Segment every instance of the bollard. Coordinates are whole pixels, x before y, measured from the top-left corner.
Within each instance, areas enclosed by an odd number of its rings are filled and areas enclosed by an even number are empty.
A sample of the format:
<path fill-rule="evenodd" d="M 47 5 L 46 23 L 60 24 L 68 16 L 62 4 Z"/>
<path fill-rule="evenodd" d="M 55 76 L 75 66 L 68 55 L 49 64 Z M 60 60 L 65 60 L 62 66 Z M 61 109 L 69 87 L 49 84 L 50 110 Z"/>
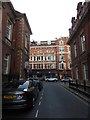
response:
<path fill-rule="evenodd" d="M 78 83 L 76 79 L 76 87 L 78 90 Z"/>
<path fill-rule="evenodd" d="M 84 79 L 84 91 L 86 91 L 86 81 Z"/>

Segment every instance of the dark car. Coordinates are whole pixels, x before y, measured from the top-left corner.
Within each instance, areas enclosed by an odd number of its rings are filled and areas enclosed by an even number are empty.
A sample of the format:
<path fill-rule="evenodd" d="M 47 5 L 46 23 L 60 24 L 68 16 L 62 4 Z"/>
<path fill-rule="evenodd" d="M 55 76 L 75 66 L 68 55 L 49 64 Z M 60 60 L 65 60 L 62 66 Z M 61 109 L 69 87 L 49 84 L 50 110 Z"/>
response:
<path fill-rule="evenodd" d="M 28 81 L 22 81 L 22 80 L 16 83 L 12 82 L 11 83 L 4 86 L 2 90 L 2 109 L 17 109 L 26 108 L 30 107 L 33 108 L 35 104 L 35 100 L 36 100 L 39 93 L 38 86 L 32 81 L 26 80 Z"/>

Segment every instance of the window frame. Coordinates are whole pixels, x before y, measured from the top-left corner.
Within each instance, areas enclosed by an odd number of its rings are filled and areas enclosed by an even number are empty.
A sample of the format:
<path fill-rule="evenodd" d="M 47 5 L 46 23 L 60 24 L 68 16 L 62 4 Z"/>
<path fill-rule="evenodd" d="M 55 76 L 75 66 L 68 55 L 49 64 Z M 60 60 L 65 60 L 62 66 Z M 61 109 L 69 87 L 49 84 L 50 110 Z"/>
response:
<path fill-rule="evenodd" d="M 83 53 L 86 49 L 86 38 L 84 33 L 83 32 L 80 36 L 81 44 L 81 50 Z"/>

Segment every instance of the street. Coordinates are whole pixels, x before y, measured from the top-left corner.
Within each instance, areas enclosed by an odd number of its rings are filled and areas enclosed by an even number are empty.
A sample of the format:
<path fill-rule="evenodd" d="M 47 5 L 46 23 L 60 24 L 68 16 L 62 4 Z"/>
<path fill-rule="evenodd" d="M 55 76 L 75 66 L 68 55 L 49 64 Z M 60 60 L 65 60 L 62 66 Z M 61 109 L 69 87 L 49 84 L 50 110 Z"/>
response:
<path fill-rule="evenodd" d="M 2 114 L 2 118 L 87 118 L 88 116 L 88 105 L 82 100 L 78 97 L 76 96 L 72 93 L 67 90 L 61 85 L 63 83 L 57 82 L 43 82 L 44 86 L 43 90 L 41 92 L 40 90 L 39 96 L 36 101 L 35 106 L 33 109 L 25 110 L 11 110 L 3 111 Z"/>

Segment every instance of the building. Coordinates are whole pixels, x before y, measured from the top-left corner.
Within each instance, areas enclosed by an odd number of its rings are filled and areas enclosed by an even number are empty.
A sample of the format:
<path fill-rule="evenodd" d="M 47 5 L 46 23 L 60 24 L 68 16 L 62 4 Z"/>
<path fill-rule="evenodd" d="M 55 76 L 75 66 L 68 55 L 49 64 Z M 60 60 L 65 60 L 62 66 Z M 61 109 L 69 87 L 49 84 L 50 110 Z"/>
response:
<path fill-rule="evenodd" d="M 32 33 L 28 20 L 26 16 L 26 14 L 21 13 L 17 11 L 15 11 L 16 15 L 16 19 L 15 30 L 15 66 L 14 73 L 16 78 L 23 79 L 27 78 L 27 75 L 29 71 L 29 52 L 30 40 L 30 36 Z"/>
<path fill-rule="evenodd" d="M 49 41 L 40 41 L 39 43 L 36 41 L 32 41 L 30 45 L 30 69 L 31 67 L 30 72 L 30 76 L 33 77 L 43 77 L 41 78 L 50 77 L 64 77 L 65 75 L 67 76 L 71 76 L 70 64 L 67 62 L 69 62 L 68 59 L 70 53 L 68 48 L 70 47 L 67 45 L 66 45 L 68 38 L 63 37 L 63 38 L 56 39 L 48 42 Z"/>
<path fill-rule="evenodd" d="M 31 29 L 28 22 L 26 15 L 16 11 L 13 6 L 11 2 L 2 2 L 2 78 L 3 82 L 7 82 L 13 79 L 25 79 L 25 77 L 29 68 L 26 66 L 26 62 L 27 64 L 29 60 L 29 51 L 30 37 L 31 33 L 32 35 Z"/>
<path fill-rule="evenodd" d="M 90 82 L 90 73 L 89 75 L 90 71 L 90 45 L 89 47 L 90 43 L 90 1 L 88 2 L 83 2 L 85 3 L 79 2 L 77 5 L 77 14 L 76 18 L 74 17 L 73 16 L 71 21 L 72 23 L 71 29 L 70 27 L 69 31 L 70 37 L 68 43 L 71 47 L 71 51 L 72 65 L 72 71 L 73 79 L 78 80 L 80 82 L 87 81 L 85 82 Z"/>
<path fill-rule="evenodd" d="M 56 40 L 57 47 L 56 45 L 56 59 L 57 57 L 56 61 L 57 67 L 57 71 L 59 71 L 59 76 L 60 78 L 65 77 L 67 76 L 72 77 L 71 72 L 71 56 L 70 47 L 71 46 L 67 45 L 68 39 L 68 37 L 62 37 Z"/>
<path fill-rule="evenodd" d="M 13 45 L 14 39 L 15 35 L 14 37 L 14 31 L 13 33 L 15 25 L 15 20 L 16 14 L 15 16 L 15 11 L 12 4 L 9 2 L 2 2 L 2 82 L 10 80 L 12 75 L 13 75 L 14 62 L 13 59 L 14 52 L 15 50 Z"/>

